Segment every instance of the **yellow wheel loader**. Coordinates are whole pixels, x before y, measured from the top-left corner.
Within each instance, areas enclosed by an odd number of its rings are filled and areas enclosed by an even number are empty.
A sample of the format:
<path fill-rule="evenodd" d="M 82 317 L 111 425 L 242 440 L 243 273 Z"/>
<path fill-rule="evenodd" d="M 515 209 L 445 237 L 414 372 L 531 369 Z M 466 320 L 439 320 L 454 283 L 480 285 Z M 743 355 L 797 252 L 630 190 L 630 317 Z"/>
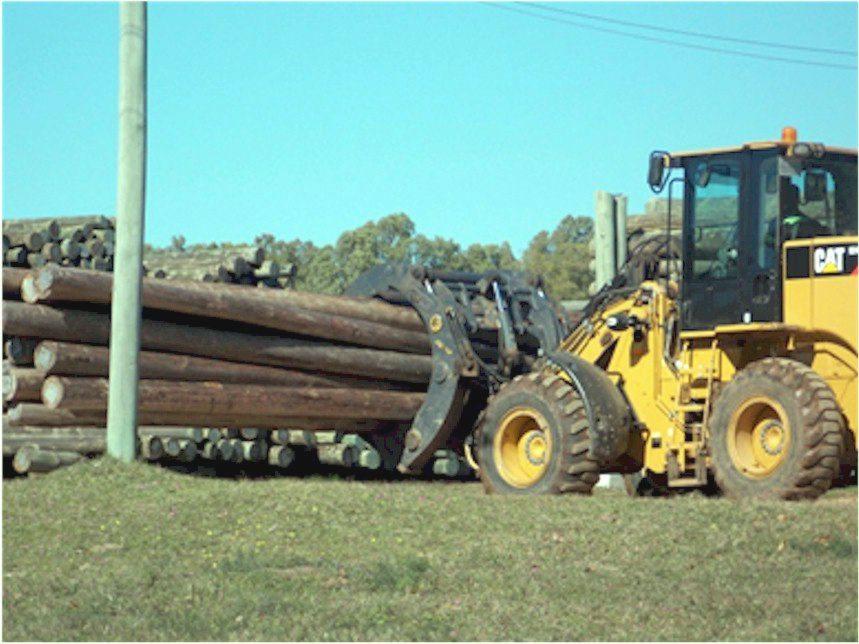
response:
<path fill-rule="evenodd" d="M 589 493 L 601 473 L 624 473 L 631 488 L 665 493 L 684 488 L 717 488 L 731 497 L 817 498 L 857 463 L 857 150 L 796 141 L 796 130 L 786 127 L 780 140 L 692 152 L 652 152 L 647 179 L 655 193 L 668 188 L 667 242 L 673 240 L 672 207 L 679 222 L 680 256 L 647 263 L 643 275 L 624 271 L 591 299 L 577 328 L 528 372 L 502 385 L 489 400 L 478 421 L 473 441 L 483 486 L 493 493 Z M 682 205 L 672 202 L 672 187 L 682 192 Z"/>

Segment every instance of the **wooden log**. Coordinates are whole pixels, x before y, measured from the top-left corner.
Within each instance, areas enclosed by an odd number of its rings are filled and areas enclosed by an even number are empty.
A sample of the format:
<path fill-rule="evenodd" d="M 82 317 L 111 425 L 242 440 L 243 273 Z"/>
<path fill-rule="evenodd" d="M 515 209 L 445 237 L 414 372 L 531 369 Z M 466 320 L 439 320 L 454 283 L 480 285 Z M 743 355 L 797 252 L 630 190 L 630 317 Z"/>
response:
<path fill-rule="evenodd" d="M 273 443 L 284 445 L 289 445 L 289 430 L 283 429 L 277 429 L 269 432 L 269 440 Z"/>
<path fill-rule="evenodd" d="M 4 430 L 3 435 L 28 436 L 45 438 L 56 437 L 67 438 L 71 437 L 84 438 L 103 437 L 105 431 L 105 427 L 71 426 L 31 426 L 27 425 L 21 426 L 16 426 L 8 425 Z M 4 422 L 8 417 L 4 416 Z"/>
<path fill-rule="evenodd" d="M 72 241 L 79 245 L 86 241 L 89 235 L 85 235 L 84 230 L 78 226 L 61 225 L 61 238 Z"/>
<path fill-rule="evenodd" d="M 164 446 L 164 453 L 168 456 L 172 457 L 184 462 L 191 462 L 197 457 L 198 450 L 195 442 L 189 439 L 179 438 L 173 436 L 167 437 L 162 436 L 161 439 Z"/>
<path fill-rule="evenodd" d="M 15 368 L 10 370 L 8 377 L 4 371 L 3 378 L 3 392 L 4 400 L 9 403 L 30 402 L 39 402 L 41 399 L 41 389 L 45 379 L 45 374 L 37 369 L 27 368 Z"/>
<path fill-rule="evenodd" d="M 246 363 L 279 366 L 337 374 L 418 383 L 428 382 L 432 369 L 432 359 L 428 356 L 343 346 L 279 336 L 269 336 L 213 329 L 144 319 L 141 328 L 141 347 L 146 350 L 179 353 Z M 4 305 L 3 330 L 5 334 L 107 346 L 109 340 L 110 322 L 107 314 L 71 309 L 57 309 L 47 306 L 8 301 Z"/>
<path fill-rule="evenodd" d="M 226 384 L 213 382 L 194 382 L 141 380 L 139 384 L 139 411 L 221 416 L 246 414 L 248 409 L 264 410 L 267 415 L 284 417 L 395 420 L 411 420 L 423 403 L 424 394 L 378 390 L 367 390 L 279 387 L 275 386 Z M 49 409 L 63 409 L 100 411 L 107 408 L 108 379 L 49 376 L 42 387 L 42 401 Z"/>
<path fill-rule="evenodd" d="M 82 459 L 82 454 L 76 452 L 54 451 L 44 449 L 34 446 L 25 446 L 18 450 L 14 457 L 13 464 L 15 471 L 19 473 L 51 471 L 60 467 L 72 464 Z"/>
<path fill-rule="evenodd" d="M 59 221 L 57 219 L 53 219 L 46 224 L 44 230 L 44 235 L 46 239 L 52 242 L 55 242 L 59 240 L 61 236 L 61 229 Z"/>
<path fill-rule="evenodd" d="M 140 436 L 158 436 L 162 438 L 174 438 L 191 440 L 198 443 L 203 441 L 204 437 L 204 428 L 178 427 L 148 426 L 142 426 L 137 429 Z"/>
<path fill-rule="evenodd" d="M 222 428 L 249 426 L 271 429 L 287 427 L 306 427 L 311 430 L 321 426 L 327 428 L 337 425 L 344 431 L 377 431 L 377 426 L 345 420 L 247 416 L 235 415 L 220 417 L 214 414 L 190 414 L 186 412 L 165 413 L 157 412 L 147 412 L 139 415 L 138 422 L 143 425 L 151 426 L 204 425 Z M 104 427 L 106 422 L 106 413 L 102 411 L 74 411 L 59 409 L 51 410 L 42 404 L 30 403 L 20 403 L 9 408 L 3 422 L 10 427 L 31 426 L 54 427 L 72 426 L 87 427 Z M 228 437 L 238 437 L 237 430 Z"/>
<path fill-rule="evenodd" d="M 140 440 L 140 452 L 142 457 L 147 460 L 159 460 L 164 454 L 164 446 L 161 437 L 156 435 L 150 435 L 148 436 L 142 436 Z"/>
<path fill-rule="evenodd" d="M 229 265 L 229 269 L 235 277 L 240 278 L 248 274 L 252 274 L 253 270 L 250 264 L 246 260 L 238 256 L 232 259 Z"/>
<path fill-rule="evenodd" d="M 68 450 L 88 454 L 97 454 L 104 453 L 106 449 L 106 438 L 104 434 L 97 436 L 37 436 L 25 434 L 3 433 L 3 455 L 8 456 L 13 454 L 19 449 L 25 446 L 30 445 L 47 449 Z"/>
<path fill-rule="evenodd" d="M 267 460 L 270 465 L 281 468 L 287 468 L 295 461 L 295 451 L 284 445 L 275 445 L 269 448 Z"/>
<path fill-rule="evenodd" d="M 50 242 L 43 245 L 39 253 L 49 262 L 59 263 L 63 256 L 59 243 L 55 242 Z"/>
<path fill-rule="evenodd" d="M 40 252 L 28 252 L 26 259 L 26 263 L 29 267 L 34 268 L 40 268 L 46 266 L 48 261 Z"/>
<path fill-rule="evenodd" d="M 219 460 L 219 454 L 216 442 L 207 441 L 200 447 L 200 455 L 203 459 L 210 460 Z"/>
<path fill-rule="evenodd" d="M 243 439 L 247 441 L 251 441 L 256 440 L 262 437 L 264 432 L 260 429 L 256 428 L 240 428 L 239 431 L 239 436 Z"/>
<path fill-rule="evenodd" d="M 287 433 L 287 439 L 285 444 L 306 447 L 313 447 L 316 445 L 315 432 L 307 430 L 285 430 Z"/>
<path fill-rule="evenodd" d="M 240 322 L 307 336 L 377 348 L 422 353 L 430 352 L 430 342 L 426 332 L 407 330 L 361 319 L 307 309 L 293 303 L 280 292 L 239 289 L 187 281 L 164 281 L 143 277 L 142 298 L 144 307 L 153 309 Z M 21 292 L 28 303 L 45 302 L 85 302 L 95 304 L 110 304 L 113 276 L 109 274 L 96 274 L 83 270 L 53 265 L 37 272 L 35 276 L 35 293 Z"/>
<path fill-rule="evenodd" d="M 4 219 L 3 224 L 4 230 L 10 230 L 17 231 L 43 228 L 55 221 L 59 224 L 61 231 L 69 227 L 80 227 L 89 222 L 93 227 L 93 229 L 114 228 L 114 219 L 101 215 L 76 215 L 74 216 L 52 216 L 35 218 L 19 219 Z"/>
<path fill-rule="evenodd" d="M 205 439 L 210 442 L 217 442 L 221 437 L 221 429 L 209 427 L 204 430 Z"/>
<path fill-rule="evenodd" d="M 182 449 L 180 442 L 180 439 L 174 436 L 163 436 L 161 438 L 165 455 L 175 458 L 178 457 Z"/>
<path fill-rule="evenodd" d="M 267 455 L 267 443 L 263 440 L 245 440 L 241 442 L 242 456 L 244 461 L 255 462 L 265 460 Z"/>
<path fill-rule="evenodd" d="M 223 438 L 216 442 L 219 458 L 225 461 L 232 461 L 234 449 L 230 439 Z"/>
<path fill-rule="evenodd" d="M 90 268 L 95 271 L 99 271 L 103 272 L 112 270 L 112 262 L 111 258 L 99 257 L 93 257 L 91 260 L 91 264 Z"/>
<path fill-rule="evenodd" d="M 433 473 L 440 476 L 455 477 L 463 476 L 468 473 L 469 469 L 462 459 L 456 456 L 451 457 L 437 458 L 433 463 Z"/>
<path fill-rule="evenodd" d="M 360 449 L 358 460 L 358 466 L 366 469 L 377 470 L 381 467 L 381 457 L 377 450 L 370 448 Z"/>
<path fill-rule="evenodd" d="M 260 267 L 253 270 L 254 276 L 258 279 L 276 279 L 280 273 L 280 267 L 277 261 L 271 260 L 265 260 L 260 266 Z"/>
<path fill-rule="evenodd" d="M 82 245 L 87 251 L 87 257 L 95 259 L 103 257 L 104 251 L 104 245 L 102 241 L 96 238 L 90 238 Z"/>
<path fill-rule="evenodd" d="M 111 228 L 107 228 L 105 229 L 99 229 L 95 230 L 91 233 L 90 238 L 96 239 L 100 240 L 103 244 L 115 244 L 115 231 Z"/>
<path fill-rule="evenodd" d="M 311 293 L 299 291 L 292 291 L 287 294 L 280 295 L 293 306 L 310 310 L 370 321 L 420 332 L 425 331 L 425 326 L 416 311 L 409 307 L 393 305 L 376 299 L 370 298 Z M 294 275 L 295 269 L 293 265 L 281 268 L 281 277 L 286 272 L 287 276 Z"/>
<path fill-rule="evenodd" d="M 259 266 L 265 259 L 265 250 L 260 247 L 248 246 L 250 247 L 240 247 L 233 249 L 228 249 L 228 252 L 235 257 L 239 257 L 247 263 L 254 266 Z"/>
<path fill-rule="evenodd" d="M 358 434 L 348 434 L 341 439 L 341 443 L 352 445 L 358 450 L 358 457 L 357 462 L 358 466 L 367 469 L 376 470 L 381 467 L 381 456 L 375 448 Z"/>
<path fill-rule="evenodd" d="M 228 439 L 232 452 L 231 461 L 237 463 L 241 463 L 244 461 L 243 446 L 243 442 L 239 439 Z"/>
<path fill-rule="evenodd" d="M 21 284 L 25 277 L 29 273 L 28 269 L 7 267 L 3 267 L 2 273 L 3 289 L 3 300 L 12 299 L 16 300 L 20 299 L 20 294 Z"/>
<path fill-rule="evenodd" d="M 25 246 L 15 246 L 4 251 L 4 262 L 9 264 L 18 265 L 24 265 L 27 261 L 28 252 Z"/>
<path fill-rule="evenodd" d="M 198 453 L 198 449 L 197 445 L 194 441 L 186 439 L 180 439 L 180 443 L 181 449 L 179 455 L 179 459 L 184 462 L 191 462 L 195 460 Z"/>
<path fill-rule="evenodd" d="M 319 445 L 317 448 L 317 456 L 321 464 L 349 467 L 354 466 L 357 460 L 357 453 L 356 448 L 352 445 L 341 443 Z"/>
<path fill-rule="evenodd" d="M 48 426 L 53 427 L 76 426 L 94 426 L 103 427 L 106 419 L 106 413 L 91 413 L 87 412 L 77 413 L 67 410 L 51 410 L 41 404 L 33 403 L 20 403 L 9 408 L 4 419 L 4 424 L 11 427 L 26 426 Z"/>
<path fill-rule="evenodd" d="M 20 295 L 21 299 L 35 297 L 37 292 L 35 284 L 35 274 L 31 271 L 27 271 L 22 280 L 20 286 Z"/>
<path fill-rule="evenodd" d="M 60 246 L 61 253 L 64 258 L 71 260 L 77 260 L 80 256 L 80 243 L 72 238 L 68 238 L 61 241 Z"/>
<path fill-rule="evenodd" d="M 364 388 L 379 388 L 414 389 L 411 385 L 391 383 L 387 386 L 377 381 L 345 376 L 321 375 L 275 367 L 244 364 L 175 354 L 141 351 L 139 359 L 140 378 L 147 379 L 197 381 L 213 381 L 248 384 L 272 384 L 293 386 Z M 109 351 L 107 347 L 50 341 L 43 341 L 37 345 L 33 355 L 33 364 L 48 375 L 108 376 L 109 370 Z"/>
<path fill-rule="evenodd" d="M 4 352 L 7 359 L 13 364 L 17 366 L 33 366 L 34 352 L 36 344 L 36 340 L 31 337 L 20 337 L 14 336 L 7 339 L 4 343 Z M 12 303 L 7 302 L 4 306 L 4 315 Z"/>
<path fill-rule="evenodd" d="M 47 241 L 42 233 L 34 230 L 28 231 L 21 231 L 11 230 L 7 227 L 4 227 L 5 233 L 9 239 L 10 247 L 21 246 L 25 247 L 27 251 L 34 252 L 38 252 Z"/>

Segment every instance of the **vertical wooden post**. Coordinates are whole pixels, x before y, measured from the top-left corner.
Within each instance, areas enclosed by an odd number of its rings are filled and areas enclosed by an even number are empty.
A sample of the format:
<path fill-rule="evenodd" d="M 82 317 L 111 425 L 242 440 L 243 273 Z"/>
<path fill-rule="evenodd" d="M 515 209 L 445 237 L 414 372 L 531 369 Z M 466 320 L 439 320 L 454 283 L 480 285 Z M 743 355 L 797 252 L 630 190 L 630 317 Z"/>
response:
<path fill-rule="evenodd" d="M 614 220 L 616 260 L 615 267 L 617 273 L 625 263 L 627 259 L 628 248 L 627 247 L 627 209 L 628 199 L 626 195 L 620 194 L 614 195 Z"/>
<path fill-rule="evenodd" d="M 146 143 L 146 2 L 121 2 L 119 10 L 120 35 L 119 70 L 119 141 L 115 255 L 109 364 L 109 394 L 107 422 L 107 454 L 125 462 L 131 462 L 136 456 L 136 436 L 138 389 L 138 362 L 141 316 L 141 284 L 144 219 Z"/>

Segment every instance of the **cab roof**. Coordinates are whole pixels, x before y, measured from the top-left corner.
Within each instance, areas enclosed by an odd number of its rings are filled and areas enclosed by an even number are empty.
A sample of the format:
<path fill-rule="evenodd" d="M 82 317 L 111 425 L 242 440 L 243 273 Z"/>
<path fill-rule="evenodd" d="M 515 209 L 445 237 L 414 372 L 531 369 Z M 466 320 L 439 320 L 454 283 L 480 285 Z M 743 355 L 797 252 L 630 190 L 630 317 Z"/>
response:
<path fill-rule="evenodd" d="M 784 141 L 757 141 L 735 146 L 687 151 L 671 152 L 670 155 L 672 159 L 679 159 L 687 157 L 695 157 L 740 152 L 748 150 L 777 149 L 775 148 L 787 149 L 797 145 L 797 143 Z M 857 149 L 834 146 L 823 146 L 826 151 L 846 155 L 857 156 Z"/>

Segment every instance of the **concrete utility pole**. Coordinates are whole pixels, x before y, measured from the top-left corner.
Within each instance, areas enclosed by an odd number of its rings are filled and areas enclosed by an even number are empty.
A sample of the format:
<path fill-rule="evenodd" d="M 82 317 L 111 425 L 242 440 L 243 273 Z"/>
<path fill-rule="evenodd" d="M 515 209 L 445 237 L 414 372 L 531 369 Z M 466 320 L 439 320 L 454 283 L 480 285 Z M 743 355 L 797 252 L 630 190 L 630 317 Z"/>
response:
<path fill-rule="evenodd" d="M 615 273 L 617 273 L 626 262 L 628 253 L 627 242 L 627 205 L 628 199 L 626 195 L 620 194 L 614 194 L 615 233 L 616 267 Z"/>
<path fill-rule="evenodd" d="M 614 199 L 612 194 L 598 189 L 595 194 L 594 246 L 595 250 L 595 273 L 594 292 L 610 281 L 615 276 L 616 249 L 615 218 Z"/>
<path fill-rule="evenodd" d="M 590 284 L 589 292 L 592 296 L 604 285 L 610 282 L 627 260 L 627 197 L 622 194 L 612 194 L 598 189 L 595 194 L 595 210 L 593 239 L 591 245 L 594 257 L 590 265 L 595 275 L 595 280 Z"/>
<path fill-rule="evenodd" d="M 119 81 L 119 138 L 116 236 L 109 363 L 109 394 L 107 424 L 107 454 L 125 462 L 132 462 L 136 455 L 137 406 L 138 398 L 138 365 L 141 317 L 141 285 L 145 195 L 146 130 L 146 2 L 121 2 L 119 10 L 120 28 Z"/>

